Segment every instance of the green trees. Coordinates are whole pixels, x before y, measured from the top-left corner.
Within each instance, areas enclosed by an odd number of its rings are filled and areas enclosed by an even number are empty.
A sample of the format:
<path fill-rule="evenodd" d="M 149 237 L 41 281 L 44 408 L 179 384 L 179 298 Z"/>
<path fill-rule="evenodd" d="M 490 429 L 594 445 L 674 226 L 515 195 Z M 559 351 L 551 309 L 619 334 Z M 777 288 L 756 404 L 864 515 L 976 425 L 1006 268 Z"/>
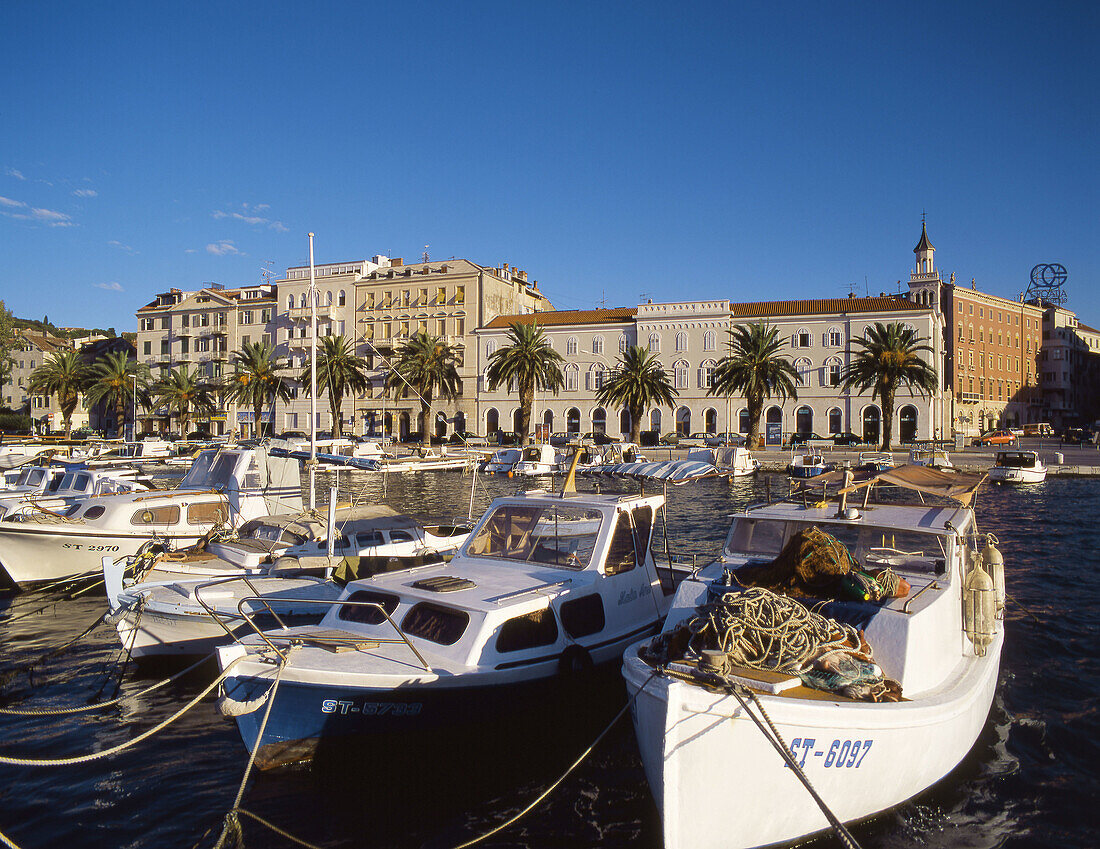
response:
<path fill-rule="evenodd" d="M 72 416 L 79 402 L 89 376 L 89 368 L 82 360 L 78 352 L 71 349 L 62 349 L 51 354 L 44 363 L 31 374 L 28 387 L 31 393 L 56 396 L 62 413 L 65 425 L 65 439 L 70 438 L 72 429 Z"/>
<path fill-rule="evenodd" d="M 647 408 L 654 405 L 673 407 L 674 397 L 679 393 L 672 385 L 657 356 L 648 352 L 642 346 L 629 346 L 622 355 L 618 365 L 610 377 L 597 392 L 597 400 L 603 406 L 624 406 L 631 416 L 630 440 L 635 444 L 639 443 L 642 419 Z"/>
<path fill-rule="evenodd" d="M 458 356 L 456 350 L 444 340 L 421 331 L 413 336 L 397 350 L 391 370 L 386 379 L 386 388 L 394 391 L 395 397 L 400 395 L 404 389 L 410 388 L 418 395 L 421 405 L 419 417 L 419 430 L 426 445 L 430 442 L 431 406 L 436 395 L 449 400 L 456 400 L 460 389 L 460 382 L 457 368 Z"/>
<path fill-rule="evenodd" d="M 100 358 L 88 368 L 85 395 L 90 406 L 104 400 L 109 407 L 113 405 L 116 415 L 116 435 L 122 437 L 127 406 L 136 402 L 145 390 L 148 382 L 148 368 L 122 352 L 110 352 Z"/>
<path fill-rule="evenodd" d="M 877 397 L 881 403 L 883 414 L 882 450 L 887 451 L 891 449 L 894 402 L 897 390 L 905 386 L 916 390 L 922 395 L 934 393 L 938 388 L 938 379 L 934 368 L 920 358 L 919 353 L 933 353 L 932 348 L 917 334 L 916 330 L 899 322 L 885 323 L 877 322 L 866 330 L 866 336 L 851 340 L 860 350 L 848 350 L 851 358 L 845 370 L 841 385 L 846 391 L 855 388 L 862 392 L 870 388 L 872 400 Z"/>
<path fill-rule="evenodd" d="M 339 438 L 342 434 L 342 402 L 346 394 L 365 391 L 370 386 L 367 365 L 355 355 L 353 343 L 342 335 L 321 337 L 322 347 L 317 356 L 316 375 L 318 392 L 327 391 L 333 424 L 333 436 Z M 308 360 L 298 378 L 308 394 L 311 381 L 311 368 Z"/>
<path fill-rule="evenodd" d="M 518 391 L 520 403 L 520 436 L 522 445 L 529 444 L 530 418 L 536 389 L 557 393 L 564 383 L 561 365 L 564 361 L 563 357 L 554 350 L 537 323 L 525 324 L 514 322 L 510 326 L 507 346 L 493 352 L 490 356 L 486 374 L 490 392 L 502 384 L 514 385 Z"/>
<path fill-rule="evenodd" d="M 707 395 L 728 396 L 739 393 L 745 396 L 749 420 L 748 444 L 750 448 L 760 448 L 759 426 L 765 399 L 775 396 L 782 400 L 797 399 L 796 385 L 798 376 L 793 364 L 780 354 L 785 345 L 778 337 L 778 329 L 762 323 L 739 325 L 728 331 L 727 353 L 716 365 L 712 384 Z"/>
<path fill-rule="evenodd" d="M 3 300 L 0 300 L 0 385 L 4 384 L 10 377 L 12 368 L 11 354 L 17 343 L 17 338 L 15 330 L 13 315 L 6 307 Z"/>
<path fill-rule="evenodd" d="M 170 411 L 179 417 L 181 425 L 181 436 L 186 437 L 191 413 L 208 417 L 213 414 L 217 406 L 213 387 L 205 381 L 200 380 L 198 375 L 190 373 L 190 366 L 185 364 L 181 368 L 173 369 L 169 375 L 160 379 L 149 388 L 153 405 L 166 405 Z"/>
<path fill-rule="evenodd" d="M 262 435 L 262 413 L 264 405 L 270 403 L 272 412 L 272 425 L 274 420 L 274 407 L 277 400 L 290 401 L 291 393 L 286 379 L 278 373 L 286 367 L 276 356 L 270 344 L 261 341 L 244 343 L 240 349 L 232 354 L 231 361 L 235 371 L 226 378 L 224 389 L 226 398 L 248 407 L 253 411 L 254 436 Z"/>

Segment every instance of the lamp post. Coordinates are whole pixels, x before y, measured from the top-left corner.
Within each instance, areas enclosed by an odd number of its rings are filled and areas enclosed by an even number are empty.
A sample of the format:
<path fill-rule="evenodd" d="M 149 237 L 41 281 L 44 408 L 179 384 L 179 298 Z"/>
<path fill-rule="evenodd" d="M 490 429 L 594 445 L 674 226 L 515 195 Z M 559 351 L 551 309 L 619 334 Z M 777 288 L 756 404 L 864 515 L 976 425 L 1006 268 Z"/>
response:
<path fill-rule="evenodd" d="M 132 429 L 131 430 L 133 441 L 137 441 L 137 433 L 136 429 L 137 423 L 137 388 L 138 376 L 136 370 L 133 376 L 134 385 L 133 394 L 133 406 Z"/>

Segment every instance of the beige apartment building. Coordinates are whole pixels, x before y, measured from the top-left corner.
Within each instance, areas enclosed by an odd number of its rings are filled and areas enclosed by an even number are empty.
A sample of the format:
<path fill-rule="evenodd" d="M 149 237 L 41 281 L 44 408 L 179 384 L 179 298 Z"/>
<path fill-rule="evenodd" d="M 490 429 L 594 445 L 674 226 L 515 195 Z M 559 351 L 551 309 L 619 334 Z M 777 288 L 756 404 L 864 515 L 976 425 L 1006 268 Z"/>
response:
<path fill-rule="evenodd" d="M 153 380 L 165 377 L 173 370 L 186 365 L 195 373 L 208 380 L 218 380 L 229 370 L 231 354 L 247 342 L 267 341 L 274 344 L 276 301 L 276 288 L 268 283 L 228 290 L 217 284 L 209 284 L 198 291 L 171 289 L 137 311 L 138 327 L 136 346 L 138 362 L 148 366 Z M 254 435 L 253 412 L 228 403 L 214 417 L 212 432 L 219 435 L 236 430 L 242 438 Z M 139 416 L 139 430 L 148 429 L 166 432 L 178 432 L 180 422 L 169 418 L 167 409 L 162 408 Z M 263 416 L 265 422 L 270 414 L 265 412 Z"/>
<path fill-rule="evenodd" d="M 17 343 L 10 356 L 11 370 L 0 391 L 3 405 L 17 411 L 21 410 L 31 417 L 36 425 L 54 427 L 55 419 L 60 419 L 60 409 L 54 396 L 31 394 L 29 388 L 31 374 L 39 367 L 56 351 L 73 347 L 70 342 L 63 338 L 30 330 L 16 330 Z"/>

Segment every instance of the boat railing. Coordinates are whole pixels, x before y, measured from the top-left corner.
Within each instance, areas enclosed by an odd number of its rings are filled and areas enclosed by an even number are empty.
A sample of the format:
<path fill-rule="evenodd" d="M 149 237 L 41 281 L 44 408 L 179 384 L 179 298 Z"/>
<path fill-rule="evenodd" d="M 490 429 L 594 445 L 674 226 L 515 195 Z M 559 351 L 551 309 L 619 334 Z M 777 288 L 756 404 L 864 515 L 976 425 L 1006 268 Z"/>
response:
<path fill-rule="evenodd" d="M 307 634 L 290 637 L 291 641 L 336 644 L 356 644 L 367 642 L 378 644 L 385 643 L 405 645 L 417 659 L 424 671 L 432 672 L 430 665 L 380 603 L 375 602 L 355 601 L 347 599 L 293 598 L 293 604 L 298 605 L 316 604 L 330 607 L 343 606 L 365 607 L 377 610 L 385 619 L 397 634 L 397 638 L 388 638 L 371 635 L 365 638 L 354 635 L 342 639 L 329 634 L 312 639 Z M 245 607 L 249 602 L 259 602 L 281 623 L 269 604 L 269 600 L 259 595 L 241 598 L 237 605 L 238 612 L 256 635 L 285 662 L 287 656 L 254 621 Z"/>

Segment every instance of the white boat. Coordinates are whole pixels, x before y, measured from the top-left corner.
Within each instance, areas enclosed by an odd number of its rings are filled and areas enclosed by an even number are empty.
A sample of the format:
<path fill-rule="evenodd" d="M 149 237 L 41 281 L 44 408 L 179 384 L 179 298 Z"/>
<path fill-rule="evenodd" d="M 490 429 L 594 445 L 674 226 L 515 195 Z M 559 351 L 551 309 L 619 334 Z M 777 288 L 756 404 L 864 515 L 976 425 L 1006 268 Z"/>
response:
<path fill-rule="evenodd" d="M 746 448 L 738 446 L 716 447 L 691 450 L 686 459 L 703 461 L 713 464 L 721 474 L 731 477 L 751 476 L 759 470 L 761 464 Z"/>
<path fill-rule="evenodd" d="M 624 647 L 639 637 L 655 633 L 669 603 L 649 549 L 655 513 L 664 504 L 662 496 L 554 495 L 539 491 L 495 499 L 453 561 L 352 582 L 318 626 L 281 629 L 250 636 L 218 650 L 219 664 L 230 673 L 222 685 L 222 711 L 234 716 L 247 748 L 256 750 L 257 766 L 266 767 L 311 757 L 320 744 L 366 738 L 372 746 L 399 739 L 406 747 L 431 739 L 463 740 L 457 751 L 472 751 L 469 740 L 507 738 L 505 729 L 526 718 L 529 711 L 549 710 L 557 723 L 570 719 L 581 704 L 590 709 L 587 669 L 598 668 L 611 683 Z M 269 713 L 260 708 L 277 672 L 280 682 Z M 443 746 L 431 751 L 432 763 L 450 751 Z M 264 739 L 257 738 L 266 714 Z"/>
<path fill-rule="evenodd" d="M 858 456 L 857 468 L 861 470 L 877 472 L 885 471 L 894 468 L 895 465 L 892 454 L 888 452 L 860 452 Z"/>
<path fill-rule="evenodd" d="M 297 460 L 270 457 L 263 448 L 225 448 L 201 452 L 176 490 L 108 495 L 88 500 L 63 514 L 42 510 L 26 511 L 0 519 L 0 563 L 14 582 L 20 585 L 100 572 L 102 556 L 123 557 L 133 555 L 153 537 L 170 548 L 191 545 L 215 527 L 233 527 L 258 516 L 301 509 L 301 482 Z"/>
<path fill-rule="evenodd" d="M 906 466 L 868 480 L 958 499 L 955 503 L 896 505 L 864 502 L 861 506 L 775 503 L 736 514 L 720 559 L 681 584 L 660 638 L 635 644 L 625 654 L 624 669 L 642 761 L 661 815 L 665 849 L 731 849 L 792 843 L 829 828 L 830 822 L 799 779 L 803 775 L 835 817 L 845 823 L 871 817 L 922 792 L 949 773 L 972 748 L 985 723 L 995 691 L 1003 639 L 1003 560 L 988 538 L 978 534 L 970 502 L 983 477 Z M 796 533 L 807 539 L 811 528 L 832 538 L 824 550 L 840 564 L 842 546 L 862 569 L 889 569 L 909 583 L 907 598 L 797 603 L 781 595 L 739 585 L 751 563 L 773 568 Z M 772 652 L 783 636 L 773 631 L 754 649 L 752 642 L 766 613 L 773 625 L 812 620 L 810 606 L 833 622 L 822 626 L 826 639 L 841 637 L 861 650 L 864 639 L 873 652 L 873 664 L 846 651 L 817 654 L 837 644 L 815 644 L 814 631 L 803 628 L 795 634 L 809 650 L 778 660 Z M 866 689 L 884 695 L 892 690 L 882 676 L 900 685 L 900 701 L 865 701 Z M 728 638 L 710 640 L 699 614 Z M 848 675 L 831 680 L 827 668 Z"/>
<path fill-rule="evenodd" d="M 820 451 L 814 448 L 803 447 L 793 449 L 791 459 L 787 467 L 788 474 L 793 478 L 808 478 L 817 476 L 834 469 L 834 464 L 825 461 Z"/>
<path fill-rule="evenodd" d="M 64 512 L 74 505 L 90 498 L 126 492 L 142 492 L 154 489 L 152 481 L 136 469 L 119 468 L 107 469 L 92 469 L 79 465 L 60 465 L 43 469 L 33 469 L 31 473 L 44 471 L 43 481 L 48 481 L 44 488 L 25 491 L 0 492 L 0 518 L 19 512 L 42 510 Z"/>
<path fill-rule="evenodd" d="M 1023 484 L 1044 482 L 1047 474 L 1047 469 L 1039 457 L 1038 453 L 1033 451 L 1004 451 L 996 453 L 995 464 L 988 473 L 991 481 L 1003 483 L 1019 483 Z"/>
<path fill-rule="evenodd" d="M 938 448 L 922 447 L 914 447 L 909 450 L 908 465 L 917 466 L 923 466 L 935 469 L 947 469 L 954 468 L 947 451 Z"/>
<path fill-rule="evenodd" d="M 6 473 L 3 487 L 0 491 L 4 496 L 17 496 L 22 497 L 40 495 L 58 487 L 64 475 L 64 468 L 60 466 L 25 464 L 10 470 Z"/>
<path fill-rule="evenodd" d="M 525 447 L 521 450 L 521 459 L 516 463 L 511 472 L 514 476 L 535 476 L 550 475 L 556 472 L 558 467 L 558 459 L 556 449 L 548 444 L 533 444 Z"/>
<path fill-rule="evenodd" d="M 505 448 L 495 451 L 482 467 L 481 471 L 486 474 L 506 474 L 512 471 L 517 463 L 522 459 L 522 451 L 518 448 Z"/>

